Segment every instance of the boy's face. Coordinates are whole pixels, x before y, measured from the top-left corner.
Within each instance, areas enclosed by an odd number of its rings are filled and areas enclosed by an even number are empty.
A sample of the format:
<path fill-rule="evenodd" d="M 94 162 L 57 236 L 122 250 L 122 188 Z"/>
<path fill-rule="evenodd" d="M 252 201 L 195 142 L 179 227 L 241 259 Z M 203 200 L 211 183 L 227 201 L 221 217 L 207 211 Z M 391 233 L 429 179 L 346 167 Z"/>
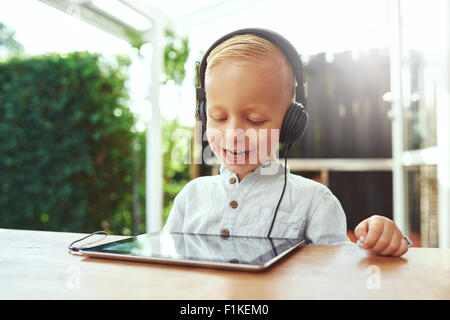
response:
<path fill-rule="evenodd" d="M 249 62 L 241 65 L 231 62 L 225 61 L 214 66 L 206 75 L 205 82 L 207 105 L 207 137 L 212 150 L 222 161 L 229 170 L 237 174 L 240 180 L 266 160 L 272 158 L 277 150 L 279 138 L 279 133 L 285 113 L 292 100 L 287 92 L 285 79 L 281 70 L 267 62 Z"/>

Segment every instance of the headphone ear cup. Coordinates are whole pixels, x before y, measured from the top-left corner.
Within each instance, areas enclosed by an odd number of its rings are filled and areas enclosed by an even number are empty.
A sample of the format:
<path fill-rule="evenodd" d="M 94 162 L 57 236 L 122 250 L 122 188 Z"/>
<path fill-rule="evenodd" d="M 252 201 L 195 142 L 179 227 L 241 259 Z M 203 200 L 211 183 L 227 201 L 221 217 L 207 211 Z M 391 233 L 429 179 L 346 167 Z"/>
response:
<path fill-rule="evenodd" d="M 206 118 L 207 120 L 206 113 L 206 102 L 204 99 L 199 102 L 197 109 L 198 120 L 201 122 L 202 132 L 202 137 L 206 129 Z"/>
<path fill-rule="evenodd" d="M 205 100 L 201 100 L 198 105 L 197 112 L 198 116 L 198 120 L 202 121 L 203 122 L 201 123 L 206 122 L 206 115 L 205 104 Z"/>
<path fill-rule="evenodd" d="M 280 143 L 293 143 L 299 139 L 303 136 L 306 130 L 308 121 L 308 115 L 305 108 L 301 104 L 297 102 L 293 102 L 289 107 L 284 117 L 281 130 L 280 137 Z"/>

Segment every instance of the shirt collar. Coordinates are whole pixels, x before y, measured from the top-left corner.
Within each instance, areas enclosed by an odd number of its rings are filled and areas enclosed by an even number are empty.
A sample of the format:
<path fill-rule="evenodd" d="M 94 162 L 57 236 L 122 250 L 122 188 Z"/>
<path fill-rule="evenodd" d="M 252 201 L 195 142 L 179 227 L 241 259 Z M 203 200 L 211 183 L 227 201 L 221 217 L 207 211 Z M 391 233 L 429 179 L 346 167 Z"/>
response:
<path fill-rule="evenodd" d="M 264 162 L 259 166 L 249 173 L 249 175 L 277 175 L 284 174 L 284 170 L 285 168 L 284 164 L 283 164 L 277 160 L 269 160 Z M 234 175 L 236 174 L 232 172 L 222 163 L 220 166 L 220 174 L 223 175 Z M 287 174 L 291 173 L 290 172 L 289 166 L 287 166 L 286 169 Z"/>

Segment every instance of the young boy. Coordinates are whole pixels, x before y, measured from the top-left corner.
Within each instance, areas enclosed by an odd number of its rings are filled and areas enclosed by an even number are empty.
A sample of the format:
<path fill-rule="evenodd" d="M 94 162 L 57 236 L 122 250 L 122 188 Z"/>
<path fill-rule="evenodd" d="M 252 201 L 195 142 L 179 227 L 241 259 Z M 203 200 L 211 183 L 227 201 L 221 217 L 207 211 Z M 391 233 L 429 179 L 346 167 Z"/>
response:
<path fill-rule="evenodd" d="M 291 65 L 280 49 L 270 41 L 252 34 L 235 35 L 216 46 L 207 57 L 205 84 L 207 107 L 206 135 L 211 149 L 221 162 L 220 175 L 199 177 L 189 182 L 176 197 L 163 231 L 232 235 L 255 236 L 268 236 L 269 229 L 271 237 L 304 238 L 308 243 L 334 245 L 351 243 L 347 237 L 345 214 L 338 200 L 327 187 L 314 181 L 291 173 L 277 158 L 278 135 L 287 109 L 295 99 L 296 80 Z M 354 232 L 364 247 L 380 255 L 400 256 L 407 252 L 408 244 L 398 227 L 391 220 L 381 216 L 373 216 L 359 223 Z M 285 168 L 287 172 L 285 191 L 272 228 L 272 220 L 284 183 L 284 172 Z"/>

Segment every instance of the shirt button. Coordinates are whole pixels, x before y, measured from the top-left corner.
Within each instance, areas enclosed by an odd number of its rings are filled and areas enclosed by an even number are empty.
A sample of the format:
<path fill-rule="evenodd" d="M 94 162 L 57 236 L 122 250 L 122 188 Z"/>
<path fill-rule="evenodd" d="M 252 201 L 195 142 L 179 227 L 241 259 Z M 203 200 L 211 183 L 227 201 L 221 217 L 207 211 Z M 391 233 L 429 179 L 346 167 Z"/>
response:
<path fill-rule="evenodd" d="M 234 209 L 238 207 L 238 205 L 237 201 L 234 200 L 230 202 L 230 206 Z"/>
<path fill-rule="evenodd" d="M 231 184 L 234 184 L 236 182 L 236 178 L 235 177 L 231 177 L 229 180 L 230 185 Z"/>
<path fill-rule="evenodd" d="M 230 233 L 228 229 L 222 229 L 221 232 L 221 237 L 225 239 L 226 239 L 228 238 Z"/>

